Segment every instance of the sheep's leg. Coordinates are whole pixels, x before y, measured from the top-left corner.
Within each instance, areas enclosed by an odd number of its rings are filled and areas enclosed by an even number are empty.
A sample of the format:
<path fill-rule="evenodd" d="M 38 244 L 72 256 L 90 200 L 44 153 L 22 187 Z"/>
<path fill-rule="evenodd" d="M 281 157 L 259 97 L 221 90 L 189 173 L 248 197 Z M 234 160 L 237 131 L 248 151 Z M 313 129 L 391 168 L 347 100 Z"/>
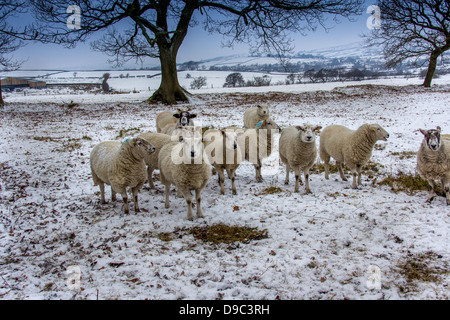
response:
<path fill-rule="evenodd" d="M 345 176 L 343 170 L 342 163 L 340 162 L 336 162 L 336 166 L 337 165 L 340 176 L 343 181 L 348 181 L 348 180 Z"/>
<path fill-rule="evenodd" d="M 114 188 L 117 192 L 121 194 L 123 200 L 124 206 L 124 212 L 125 214 L 129 214 L 128 196 L 126 190 L 126 188 L 122 187 L 115 186 Z"/>
<path fill-rule="evenodd" d="M 196 189 L 195 191 L 197 206 L 197 218 L 202 218 L 204 217 L 202 212 L 201 205 L 201 189 Z"/>
<path fill-rule="evenodd" d="M 325 179 L 328 180 L 329 180 L 329 162 L 325 162 L 324 164 L 325 172 Z"/>
<path fill-rule="evenodd" d="M 220 194 L 223 195 L 225 194 L 224 188 L 224 184 L 225 178 L 224 172 L 222 167 L 216 168 L 217 170 L 218 176 L 218 180 L 220 188 Z"/>
<path fill-rule="evenodd" d="M 179 189 L 183 194 L 187 204 L 188 210 L 187 216 L 188 220 L 193 221 L 192 204 L 192 195 L 189 189 L 185 188 L 181 189 L 181 188 Z M 197 209 L 198 211 L 198 208 Z"/>
<path fill-rule="evenodd" d="M 328 180 L 329 180 L 329 163 L 331 159 L 331 157 L 325 152 L 321 150 L 320 151 L 320 157 L 324 163 L 325 175 L 325 179 Z"/>
<path fill-rule="evenodd" d="M 135 208 L 135 212 L 137 213 L 141 211 L 140 210 L 138 203 L 138 193 L 141 187 L 141 186 L 133 188 L 132 187 L 133 199 L 134 204 Z"/>
<path fill-rule="evenodd" d="M 153 181 L 153 173 L 154 169 L 152 167 L 148 166 L 147 171 L 149 185 L 151 189 L 154 189 L 155 187 Z"/>
<path fill-rule="evenodd" d="M 294 192 L 299 192 L 299 183 L 303 183 L 301 182 L 301 178 L 300 174 L 301 176 L 300 168 L 296 167 L 295 170 L 295 188 Z"/>
<path fill-rule="evenodd" d="M 356 171 L 352 170 L 353 179 L 352 188 L 354 189 L 358 189 L 357 180 L 358 173 Z"/>
<path fill-rule="evenodd" d="M 105 187 L 103 182 L 98 184 L 100 189 L 101 200 L 100 200 L 102 204 L 105 204 L 106 203 L 105 196 Z"/>
<path fill-rule="evenodd" d="M 112 201 L 116 201 L 117 200 L 116 195 L 116 193 L 112 187 L 111 188 L 111 197 Z"/>
<path fill-rule="evenodd" d="M 305 180 L 306 192 L 308 194 L 312 193 L 310 188 L 309 181 L 309 169 L 304 171 Z"/>
<path fill-rule="evenodd" d="M 228 170 L 227 171 L 228 177 L 230 178 L 232 185 L 232 193 L 233 195 L 237 195 L 237 192 L 235 184 L 235 174 L 236 170 L 234 169 L 230 169 Z"/>
<path fill-rule="evenodd" d="M 426 202 L 431 204 L 432 202 L 435 198 L 435 184 L 434 180 L 430 179 L 428 179 L 428 181 L 431 187 L 431 189 L 429 193 L 429 196 Z"/>
<path fill-rule="evenodd" d="M 359 184 L 357 185 L 362 185 L 362 166 L 358 164 L 357 167 L 358 179 L 357 183 Z"/>
<path fill-rule="evenodd" d="M 258 160 L 258 163 L 254 165 L 255 169 L 256 177 L 257 182 L 263 182 L 263 180 L 261 172 L 261 168 L 262 166 L 260 162 Z"/>
<path fill-rule="evenodd" d="M 289 164 L 287 162 L 286 164 L 286 172 L 285 185 L 289 185 L 289 174 L 291 169 Z"/>
<path fill-rule="evenodd" d="M 169 198 L 170 188 L 170 182 L 169 184 L 165 184 L 165 208 L 169 208 L 170 206 Z"/>

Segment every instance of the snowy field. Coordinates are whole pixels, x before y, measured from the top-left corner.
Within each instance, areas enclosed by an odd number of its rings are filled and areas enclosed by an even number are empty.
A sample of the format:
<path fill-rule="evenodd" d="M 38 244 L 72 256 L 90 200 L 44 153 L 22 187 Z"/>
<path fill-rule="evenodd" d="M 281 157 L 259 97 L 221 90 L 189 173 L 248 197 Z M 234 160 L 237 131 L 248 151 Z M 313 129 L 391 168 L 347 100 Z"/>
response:
<path fill-rule="evenodd" d="M 242 124 L 243 113 L 247 108 L 263 102 L 272 105 L 272 117 L 282 127 L 309 123 L 322 125 L 341 124 L 355 129 L 365 123 L 379 123 L 391 134 L 389 142 L 378 142 L 372 158 L 372 165 L 363 172 L 363 187 L 354 191 L 334 173 L 328 182 L 317 172 L 311 175 L 311 195 L 293 193 L 294 186 L 293 175 L 289 186 L 284 185 L 285 168 L 281 165 L 274 175 L 266 175 L 263 183 L 256 183 L 253 166 L 245 164 L 238 169 L 236 182 L 239 195 L 232 196 L 230 180 L 225 181 L 226 194 L 220 197 L 217 176 L 213 176 L 202 194 L 205 219 L 186 220 L 186 203 L 172 191 L 170 209 L 165 209 L 163 187 L 156 181 L 156 190 L 149 190 L 147 183 L 140 194 L 140 213 L 124 215 L 121 201 L 110 203 L 110 189 L 106 188 L 107 205 L 100 204 L 98 187 L 94 187 L 90 176 L 89 153 L 97 143 L 107 140 L 120 141 L 143 132 L 155 131 L 155 117 L 160 111 L 177 108 L 142 103 L 157 86 L 152 78 L 133 82 L 128 79 L 111 79 L 111 87 L 137 92 L 107 95 L 64 88 L 7 93 L 3 95 L 7 104 L 0 112 L 0 299 L 359 299 L 449 299 L 449 246 L 450 212 L 442 196 L 430 204 L 425 204 L 427 192 L 393 192 L 390 187 L 378 183 L 390 175 L 415 174 L 415 156 L 423 137 L 414 130 L 441 127 L 450 134 L 450 78 L 437 79 L 432 90 L 414 86 L 420 79 L 395 79 L 371 82 L 319 84 L 233 89 L 223 89 L 224 75 L 217 75 L 217 81 L 210 75 L 208 88 L 195 90 L 190 107 L 204 126 L 222 127 Z M 197 239 L 191 231 L 196 227 L 211 227 L 220 224 L 253 228 L 266 234 L 262 239 L 235 243 L 214 243 Z M 413 266 L 418 266 L 418 276 L 411 275 Z M 79 282 L 68 282 L 79 274 Z M 188 78 L 180 77 L 186 86 Z"/>

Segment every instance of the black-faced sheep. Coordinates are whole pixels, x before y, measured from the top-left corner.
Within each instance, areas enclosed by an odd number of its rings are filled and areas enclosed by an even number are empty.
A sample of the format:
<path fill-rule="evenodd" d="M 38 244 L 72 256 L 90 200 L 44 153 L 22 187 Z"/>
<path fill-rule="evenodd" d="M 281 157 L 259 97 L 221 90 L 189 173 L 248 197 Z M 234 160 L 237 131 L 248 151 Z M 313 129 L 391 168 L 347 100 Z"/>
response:
<path fill-rule="evenodd" d="M 425 130 L 421 129 L 419 130 L 424 136 L 424 138 L 417 156 L 417 169 L 421 177 L 429 182 L 431 188 L 427 202 L 430 203 L 435 199 L 435 185 L 434 181 L 437 180 L 441 182 L 444 191 L 446 195 L 446 199 L 447 205 L 450 205 L 450 140 L 443 139 L 441 136 L 441 129 L 439 126 L 437 129 L 431 130 Z"/>
<path fill-rule="evenodd" d="M 164 133 L 170 135 L 174 128 L 178 127 L 193 126 L 192 118 L 193 120 L 198 115 L 191 113 L 185 109 L 178 111 L 174 113 L 170 111 L 166 111 L 161 113 L 157 115 L 156 120 L 156 125 L 157 133 Z"/>

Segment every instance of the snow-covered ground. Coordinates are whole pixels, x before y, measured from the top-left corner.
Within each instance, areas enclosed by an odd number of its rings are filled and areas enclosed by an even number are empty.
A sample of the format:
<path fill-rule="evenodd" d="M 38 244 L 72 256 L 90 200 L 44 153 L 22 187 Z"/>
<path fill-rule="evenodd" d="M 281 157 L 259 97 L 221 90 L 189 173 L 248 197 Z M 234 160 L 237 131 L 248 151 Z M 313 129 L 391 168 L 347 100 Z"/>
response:
<path fill-rule="evenodd" d="M 307 123 L 323 125 L 340 124 L 355 128 L 365 123 L 380 123 L 391 135 L 389 142 L 379 142 L 372 159 L 378 172 L 365 173 L 361 190 L 350 189 L 350 183 L 338 180 L 336 174 L 327 182 L 322 174 L 311 174 L 311 195 L 293 193 L 294 185 L 285 186 L 283 165 L 274 175 L 266 175 L 264 183 L 256 183 L 253 166 L 247 164 L 240 166 L 237 175 L 238 196 L 231 196 L 230 180 L 226 180 L 226 195 L 220 197 L 217 176 L 213 176 L 203 193 L 203 210 L 205 218 L 189 222 L 186 218 L 186 203 L 171 192 L 171 209 L 165 209 L 163 187 L 156 181 L 157 190 L 149 190 L 147 186 L 140 193 L 141 213 L 124 215 L 121 201 L 100 205 L 98 187 L 93 187 L 89 165 L 89 154 L 94 145 L 105 140 L 120 140 L 155 129 L 155 117 L 160 111 L 177 108 L 141 103 L 152 94 L 144 87 L 136 93 L 106 95 L 75 91 L 65 88 L 4 94 L 7 105 L 0 110 L 0 299 L 347 299 L 449 299 L 449 236 L 450 210 L 441 196 L 432 204 L 425 204 L 427 192 L 393 193 L 389 187 L 376 184 L 390 174 L 415 173 L 415 157 L 400 157 L 397 152 L 416 152 L 423 138 L 414 130 L 441 126 L 446 133 L 450 133 L 450 80 L 444 77 L 436 81 L 432 90 L 408 85 L 421 83 L 419 79 L 397 79 L 359 83 L 338 83 L 230 89 L 222 88 L 224 77 L 219 74 L 213 88 L 194 90 L 193 102 L 189 105 L 203 125 L 219 127 L 242 124 L 242 116 L 246 108 L 262 102 L 270 103 L 274 120 L 282 127 Z M 188 232 L 193 226 L 212 226 L 218 224 L 235 225 L 267 230 L 269 238 L 246 243 L 216 244 L 198 240 Z M 430 281 L 408 279 L 403 270 L 414 261 L 423 262 L 430 271 L 439 270 L 438 275 Z M 111 85 L 124 90 L 139 86 L 126 79 L 111 79 Z M 278 186 L 281 192 L 268 195 L 265 189 Z M 79 270 L 80 285 L 67 282 L 77 276 Z M 370 280 L 379 277 L 380 289 Z"/>

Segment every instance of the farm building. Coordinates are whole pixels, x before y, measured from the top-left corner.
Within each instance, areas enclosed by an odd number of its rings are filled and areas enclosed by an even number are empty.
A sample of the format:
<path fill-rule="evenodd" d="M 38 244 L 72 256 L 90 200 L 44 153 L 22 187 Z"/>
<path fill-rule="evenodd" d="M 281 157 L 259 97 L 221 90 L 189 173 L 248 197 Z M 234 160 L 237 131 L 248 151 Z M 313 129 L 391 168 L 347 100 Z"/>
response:
<path fill-rule="evenodd" d="M 18 88 L 42 88 L 47 86 L 46 82 L 26 78 L 10 77 L 6 77 L 8 78 L 1 79 L 1 84 L 2 90 L 10 90 Z"/>

